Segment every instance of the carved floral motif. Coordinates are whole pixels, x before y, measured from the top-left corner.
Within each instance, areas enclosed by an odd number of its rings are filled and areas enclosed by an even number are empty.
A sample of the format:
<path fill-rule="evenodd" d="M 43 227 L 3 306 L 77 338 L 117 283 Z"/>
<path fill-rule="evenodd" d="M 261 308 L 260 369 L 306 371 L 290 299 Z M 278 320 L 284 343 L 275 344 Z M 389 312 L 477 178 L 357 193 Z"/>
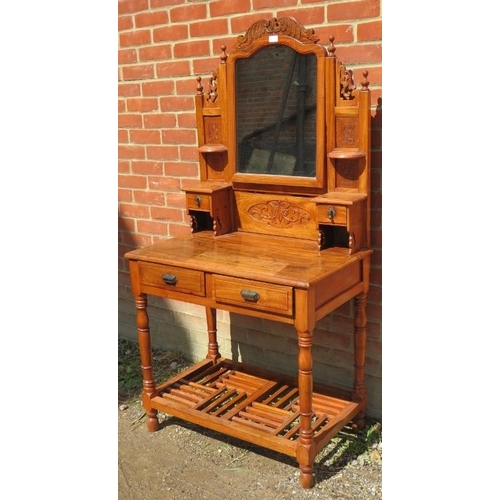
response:
<path fill-rule="evenodd" d="M 310 217 L 307 211 L 297 206 L 293 205 L 288 202 L 279 200 L 272 200 L 265 203 L 256 204 L 249 208 L 248 212 L 252 218 L 264 222 L 273 227 L 283 228 L 310 220 Z"/>

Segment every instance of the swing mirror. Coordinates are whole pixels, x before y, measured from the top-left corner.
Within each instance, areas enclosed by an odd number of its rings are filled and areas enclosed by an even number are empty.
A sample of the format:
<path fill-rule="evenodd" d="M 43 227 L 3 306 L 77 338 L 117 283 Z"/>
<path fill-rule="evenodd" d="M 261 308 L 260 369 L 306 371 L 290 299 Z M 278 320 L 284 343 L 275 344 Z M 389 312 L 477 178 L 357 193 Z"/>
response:
<path fill-rule="evenodd" d="M 271 42 L 270 36 L 261 38 L 243 50 L 234 52 L 228 59 L 229 138 L 232 145 L 230 163 L 233 167 L 232 181 L 236 188 L 247 188 L 271 191 L 300 192 L 302 187 L 323 189 L 324 185 L 325 154 L 324 49 L 316 44 L 305 44 L 289 37 L 279 36 L 279 42 Z"/>

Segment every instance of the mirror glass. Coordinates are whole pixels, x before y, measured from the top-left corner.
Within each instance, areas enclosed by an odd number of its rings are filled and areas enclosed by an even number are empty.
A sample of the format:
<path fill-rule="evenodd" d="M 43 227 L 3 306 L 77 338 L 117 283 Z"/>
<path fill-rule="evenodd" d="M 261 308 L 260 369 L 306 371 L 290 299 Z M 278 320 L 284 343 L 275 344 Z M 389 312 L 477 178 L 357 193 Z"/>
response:
<path fill-rule="evenodd" d="M 316 91 L 317 58 L 315 54 L 301 54 L 286 45 L 275 45 L 265 47 L 249 57 L 236 60 L 235 76 L 236 80 L 236 127 L 237 149 L 237 173 L 316 177 Z"/>

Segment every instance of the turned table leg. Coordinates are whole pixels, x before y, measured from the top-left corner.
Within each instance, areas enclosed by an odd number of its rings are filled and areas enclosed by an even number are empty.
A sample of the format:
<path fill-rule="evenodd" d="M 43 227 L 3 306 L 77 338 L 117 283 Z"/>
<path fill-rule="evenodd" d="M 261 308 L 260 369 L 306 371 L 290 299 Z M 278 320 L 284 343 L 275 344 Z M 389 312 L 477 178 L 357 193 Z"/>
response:
<path fill-rule="evenodd" d="M 354 344 L 354 360 L 355 376 L 353 392 L 353 397 L 354 401 L 362 403 L 362 409 L 354 419 L 354 424 L 358 430 L 363 430 L 365 425 L 365 420 L 366 394 L 364 373 L 365 369 L 366 341 L 366 326 L 367 322 L 366 311 L 366 305 L 367 293 L 361 293 L 355 299 L 355 321 Z"/>
<path fill-rule="evenodd" d="M 294 324 L 297 332 L 298 346 L 298 380 L 300 423 L 299 439 L 297 444 L 296 457 L 299 464 L 300 472 L 299 482 L 302 488 L 311 488 L 314 484 L 314 462 L 317 451 L 316 446 L 313 442 L 312 420 L 313 414 L 312 404 L 313 384 L 313 359 L 312 355 L 313 333 L 315 322 L 314 313 L 315 293 L 314 289 L 304 290 L 297 289 L 295 293 L 296 315 Z"/>
<path fill-rule="evenodd" d="M 149 326 L 149 320 L 147 312 L 147 298 L 146 294 L 140 293 L 135 299 L 138 334 L 138 340 L 140 351 L 142 373 L 143 375 L 143 383 L 142 402 L 148 416 L 147 425 L 148 430 L 152 432 L 159 430 L 159 423 L 157 415 L 157 410 L 151 407 L 151 398 L 156 396 L 156 391 L 152 367 L 152 361 L 151 342 Z"/>
<path fill-rule="evenodd" d="M 312 405 L 313 379 L 312 364 L 312 334 L 309 332 L 297 332 L 299 349 L 298 360 L 298 382 L 300 414 L 300 428 L 298 445 L 297 450 L 297 458 L 300 470 L 300 483 L 302 488 L 311 488 L 314 484 L 314 468 L 315 448 L 312 442 L 313 433 L 312 428 L 312 418 L 313 414 Z"/>
<path fill-rule="evenodd" d="M 217 340 L 216 316 L 217 310 L 213 308 L 206 307 L 207 333 L 208 331 L 208 350 L 206 358 L 211 359 L 214 361 L 221 356 L 219 350 Z"/>

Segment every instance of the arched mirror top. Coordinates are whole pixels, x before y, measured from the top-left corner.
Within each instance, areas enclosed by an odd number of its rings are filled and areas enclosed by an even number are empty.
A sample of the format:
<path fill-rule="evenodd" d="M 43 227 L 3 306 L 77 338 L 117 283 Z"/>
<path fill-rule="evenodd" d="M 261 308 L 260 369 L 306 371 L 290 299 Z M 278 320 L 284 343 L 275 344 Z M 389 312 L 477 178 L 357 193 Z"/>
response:
<path fill-rule="evenodd" d="M 312 29 L 307 29 L 294 19 L 285 17 L 280 19 L 261 20 L 253 24 L 245 34 L 239 36 L 233 50 L 227 58 L 227 66 L 229 141 L 233 146 L 229 150 L 229 164 L 232 171 L 231 179 L 236 187 L 274 191 L 279 190 L 298 192 L 305 188 L 321 190 L 325 187 L 325 60 L 328 55 L 327 50 L 317 43 L 319 39 Z"/>

